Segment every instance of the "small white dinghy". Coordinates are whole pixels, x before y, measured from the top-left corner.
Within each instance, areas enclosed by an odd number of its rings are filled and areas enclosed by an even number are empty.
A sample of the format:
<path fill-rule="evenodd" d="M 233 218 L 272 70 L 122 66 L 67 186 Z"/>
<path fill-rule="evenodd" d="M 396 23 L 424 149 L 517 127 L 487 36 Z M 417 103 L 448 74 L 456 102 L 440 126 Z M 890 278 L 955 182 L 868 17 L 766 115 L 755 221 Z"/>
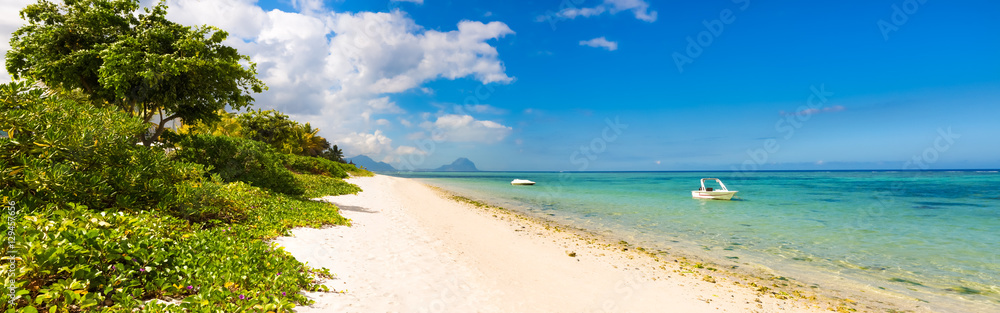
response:
<path fill-rule="evenodd" d="M 723 183 L 719 179 L 715 178 L 701 178 L 701 188 L 698 190 L 692 192 L 692 197 L 698 199 L 728 200 L 729 200 L 739 191 L 729 191 Z M 705 180 L 714 180 L 718 182 L 720 189 L 716 190 L 712 188 L 705 188 Z"/>
<path fill-rule="evenodd" d="M 535 185 L 535 182 L 529 180 L 517 179 L 513 179 L 515 180 L 511 181 L 511 185 Z"/>

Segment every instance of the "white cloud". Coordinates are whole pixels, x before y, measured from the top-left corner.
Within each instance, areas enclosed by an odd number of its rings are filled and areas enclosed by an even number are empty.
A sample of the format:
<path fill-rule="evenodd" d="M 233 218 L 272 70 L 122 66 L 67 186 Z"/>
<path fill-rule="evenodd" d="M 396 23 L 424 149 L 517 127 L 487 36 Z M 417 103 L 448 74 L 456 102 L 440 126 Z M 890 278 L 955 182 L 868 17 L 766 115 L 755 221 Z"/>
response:
<path fill-rule="evenodd" d="M 315 12 L 324 9 L 324 5 L 322 0 L 290 0 L 293 8 L 300 10 L 300 12 Z"/>
<path fill-rule="evenodd" d="M 400 124 L 406 127 L 411 127 L 413 126 L 411 122 L 409 120 L 402 118 L 399 119 Z"/>
<path fill-rule="evenodd" d="M 411 146 L 399 146 L 396 150 L 396 154 L 401 155 L 427 155 L 428 153 L 427 151 L 419 149 L 415 147 Z"/>
<path fill-rule="evenodd" d="M 654 22 L 657 18 L 657 11 L 649 11 L 649 4 L 642 0 L 605 0 L 604 2 L 594 7 L 573 7 L 565 8 L 555 13 L 555 17 L 563 19 L 574 19 L 578 17 L 591 17 L 600 15 L 604 13 L 616 14 L 625 11 L 630 11 L 638 19 L 647 22 Z M 540 16 L 535 19 L 539 22 L 548 21 L 550 17 Z"/>
<path fill-rule="evenodd" d="M 505 114 L 506 110 L 501 109 L 485 104 L 480 104 L 472 105 L 468 104 L 463 106 L 463 110 L 475 113 L 496 114 Z"/>
<path fill-rule="evenodd" d="M 405 138 L 411 141 L 419 140 L 423 139 L 427 137 L 426 133 L 422 131 L 418 132 L 408 133 Z"/>
<path fill-rule="evenodd" d="M 255 95 L 257 107 L 278 109 L 301 121 L 308 121 L 322 129 L 321 134 L 344 149 L 347 154 L 366 154 L 375 158 L 386 157 L 403 151 L 391 148 L 391 140 L 376 129 L 389 121 L 380 121 L 375 115 L 404 113 L 389 95 L 415 89 L 431 95 L 434 91 L 420 85 L 431 80 L 470 77 L 485 83 L 511 83 L 514 78 L 508 76 L 495 48 L 486 42 L 514 33 L 506 24 L 499 22 L 485 23 L 461 20 L 453 31 L 426 30 L 400 10 L 384 13 L 365 12 L 351 13 L 325 12 L 321 1 L 296 1 L 292 4 L 302 12 L 264 11 L 251 0 L 221 0 L 217 1 L 169 0 L 169 19 L 188 25 L 213 24 L 232 33 L 227 43 L 257 62 L 259 77 L 271 90 Z"/>
<path fill-rule="evenodd" d="M 437 141 L 464 142 L 474 142 L 493 143 L 502 140 L 512 132 L 512 128 L 493 121 L 485 120 L 478 120 L 469 115 L 465 115 L 448 114 L 439 117 L 432 123 L 427 121 L 422 125 L 432 131 L 433 139 Z"/>
<path fill-rule="evenodd" d="M 631 11 L 637 19 L 649 22 L 654 22 L 657 18 L 657 11 L 649 11 L 649 4 L 642 0 L 605 0 L 605 5 L 609 5 L 611 14 L 615 14 L 622 11 Z"/>
<path fill-rule="evenodd" d="M 795 115 L 803 116 L 824 113 L 841 112 L 847 109 L 843 106 L 839 105 L 835 105 L 830 107 L 816 108 L 808 108 L 798 111 L 790 113 L 784 111 L 780 111 L 779 114 L 784 116 Z"/>
<path fill-rule="evenodd" d="M 37 2 L 33 0 L 6 0 L 0 3 L 0 83 L 10 82 L 12 79 L 6 70 L 5 59 L 6 52 L 11 49 L 10 42 L 13 33 L 26 22 L 20 18 L 20 10 L 29 4 Z"/>
<path fill-rule="evenodd" d="M 418 4 L 423 4 L 423 0 L 390 0 L 393 2 L 410 2 Z"/>
<path fill-rule="evenodd" d="M 617 50 L 618 46 L 617 42 L 612 41 L 608 41 L 604 36 L 596 38 L 589 40 L 579 42 L 580 45 L 600 48 L 604 48 L 610 51 L 614 51 Z"/>
<path fill-rule="evenodd" d="M 257 5 L 257 0 L 168 0 L 168 19 L 186 25 L 213 25 L 230 33 L 226 43 L 257 62 L 258 76 L 270 89 L 254 96 L 257 108 L 277 109 L 302 122 L 310 122 L 321 130 L 322 135 L 351 155 L 362 154 L 389 159 L 409 149 L 392 146 L 392 140 L 377 128 L 387 122 L 378 114 L 399 114 L 405 112 L 389 97 L 413 89 L 432 95 L 434 91 L 421 86 L 427 82 L 440 79 L 474 78 L 484 84 L 513 82 L 514 78 L 507 75 L 495 47 L 486 42 L 515 33 L 505 24 L 497 22 L 458 21 L 454 30 L 424 29 L 403 11 L 343 13 L 332 12 L 318 0 L 292 0 L 290 4 L 300 12 L 265 11 Z M 0 50 L 8 51 L 10 34 L 23 24 L 16 12 L 35 0 L 14 0 L 0 2 Z M 478 131 L 493 130 L 490 141 L 501 140 L 504 126 L 488 121 L 472 120 L 465 127 Z M 0 81 L 10 81 L 4 70 L 0 71 Z M 140 0 L 145 7 L 154 4 L 154 0 Z M 431 113 L 418 113 L 427 120 Z M 423 0 L 406 0 L 420 5 Z"/>
<path fill-rule="evenodd" d="M 391 125 L 391 122 L 385 119 L 380 119 L 376 120 L 376 125 L 382 126 L 386 126 Z"/>
<path fill-rule="evenodd" d="M 341 147 L 350 147 L 352 150 L 345 150 L 345 154 L 352 155 L 383 156 L 393 151 L 392 144 L 392 140 L 384 135 L 379 129 L 372 133 L 362 133 L 356 132 L 341 136 L 337 144 Z"/>
<path fill-rule="evenodd" d="M 605 12 L 607 10 L 602 6 L 591 8 L 568 8 L 564 9 L 558 13 L 559 16 L 565 18 L 569 19 L 573 19 L 577 17 L 590 17 L 594 16 L 599 15 Z"/>

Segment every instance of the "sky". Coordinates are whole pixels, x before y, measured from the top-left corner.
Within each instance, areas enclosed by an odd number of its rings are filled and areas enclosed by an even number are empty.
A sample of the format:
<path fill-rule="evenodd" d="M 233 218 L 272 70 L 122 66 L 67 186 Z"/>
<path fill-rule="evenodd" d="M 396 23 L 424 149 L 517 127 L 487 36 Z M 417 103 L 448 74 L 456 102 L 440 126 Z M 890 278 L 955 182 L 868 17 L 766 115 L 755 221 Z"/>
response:
<path fill-rule="evenodd" d="M 664 1 L 622 0 L 461 1 L 167 0 L 169 19 L 187 25 L 213 25 L 230 33 L 227 43 L 252 59 L 269 90 L 256 96 L 255 108 L 276 109 L 321 129 L 320 134 L 343 149 L 347 156 L 366 155 L 402 169 L 434 168 L 465 156 L 483 170 L 574 171 L 933 169 L 1000 169 L 1000 18 L 1000 2 L 963 0 L 772 1 L 756 0 Z M 9 49 L 10 33 L 22 24 L 15 12 L 31 0 L 0 1 L 0 53 Z M 11 80 L 5 72 L 0 81 Z"/>

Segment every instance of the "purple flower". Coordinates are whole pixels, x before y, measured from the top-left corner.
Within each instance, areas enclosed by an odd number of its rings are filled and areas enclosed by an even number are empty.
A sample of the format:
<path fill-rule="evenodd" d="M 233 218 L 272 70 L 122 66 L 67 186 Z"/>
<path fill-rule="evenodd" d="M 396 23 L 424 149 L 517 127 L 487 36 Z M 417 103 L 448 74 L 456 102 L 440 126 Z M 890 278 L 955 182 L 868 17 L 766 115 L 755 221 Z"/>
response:
<path fill-rule="evenodd" d="M 243 300 L 245 299 L 245 296 L 241 294 L 239 297 L 242 301 Z"/>
<path fill-rule="evenodd" d="M 282 295 L 284 296 L 287 294 L 284 292 L 282 292 Z"/>
<path fill-rule="evenodd" d="M 145 269 L 143 268 L 139 268 L 140 273 L 141 272 L 145 272 Z"/>
<path fill-rule="evenodd" d="M 283 273 L 280 272 L 278 272 L 277 275 L 279 276 Z"/>
<path fill-rule="evenodd" d="M 193 286 L 189 285 L 190 286 L 185 287 L 190 290 L 193 289 Z"/>
<path fill-rule="evenodd" d="M 111 265 L 110 270 L 114 271 L 115 270 L 115 266 L 113 265 Z"/>

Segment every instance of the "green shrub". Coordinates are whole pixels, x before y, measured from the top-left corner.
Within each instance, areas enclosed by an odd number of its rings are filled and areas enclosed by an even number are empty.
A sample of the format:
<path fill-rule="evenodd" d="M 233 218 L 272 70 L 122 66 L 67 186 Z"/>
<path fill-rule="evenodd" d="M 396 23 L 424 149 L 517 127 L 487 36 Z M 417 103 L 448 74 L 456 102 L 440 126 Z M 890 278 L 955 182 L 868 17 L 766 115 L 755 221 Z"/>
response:
<path fill-rule="evenodd" d="M 176 215 L 190 221 L 200 223 L 223 224 L 236 223 L 245 220 L 249 209 L 253 205 L 249 201 L 265 196 L 265 192 L 242 182 L 223 183 L 217 176 L 212 176 L 216 179 L 200 181 L 190 181 L 181 183 L 176 186 L 176 192 L 173 209 Z"/>
<path fill-rule="evenodd" d="M 304 196 L 308 198 L 317 198 L 321 197 L 351 194 L 356 194 L 362 191 L 360 187 L 340 179 L 331 178 L 319 175 L 295 174 L 296 179 L 306 188 L 306 192 Z"/>
<path fill-rule="evenodd" d="M 341 163 L 336 162 L 321 158 L 295 155 L 285 155 L 285 165 L 292 170 L 302 173 L 308 173 L 320 175 L 324 175 L 336 178 L 344 178 L 348 177 L 347 173 L 340 165 Z"/>
<path fill-rule="evenodd" d="M 336 162 L 337 166 L 344 170 L 352 175 L 357 176 L 370 177 L 374 176 L 374 173 L 364 169 L 359 168 L 355 165 L 351 164 Z"/>
<path fill-rule="evenodd" d="M 30 210 L 52 203 L 64 204 L 71 202 L 102 210 L 114 208 L 132 210 L 151 209 L 169 204 L 161 201 L 173 193 L 175 183 L 201 175 L 199 168 L 170 161 L 161 148 L 136 145 L 137 137 L 148 127 L 140 120 L 113 108 L 100 108 L 93 105 L 44 95 L 42 90 L 33 88 L 26 81 L 0 85 L 0 128 L 8 133 L 9 138 L 0 138 L 0 189 L 11 191 L 14 200 Z"/>
<path fill-rule="evenodd" d="M 300 195 L 304 193 L 303 187 L 296 181 L 291 172 L 282 166 L 282 157 L 271 147 L 264 143 L 248 139 L 223 136 L 201 135 L 180 136 L 179 149 L 171 156 L 176 160 L 201 164 L 210 166 L 209 172 L 217 175 L 225 182 L 241 181 L 257 187 L 265 188 L 278 192 L 293 195 Z"/>
<path fill-rule="evenodd" d="M 14 308 L 31 306 L 40 311 L 67 309 L 71 311 L 107 309 L 124 312 L 145 306 L 145 311 L 211 311 L 240 312 L 255 309 L 265 311 L 290 311 L 295 305 L 311 303 L 299 291 L 325 289 L 315 281 L 316 277 L 331 277 L 328 271 L 309 268 L 281 249 L 263 240 L 287 233 L 290 227 L 324 224 L 346 224 L 346 220 L 338 215 L 336 207 L 330 204 L 296 199 L 283 195 L 261 192 L 253 195 L 248 209 L 254 217 L 245 223 L 200 230 L 189 228 L 187 223 L 175 218 L 150 212 L 93 212 L 82 206 L 69 203 L 64 211 L 52 205 L 21 217 L 17 227 L 24 230 L 16 242 L 16 256 L 21 258 L 15 279 L 17 291 Z M 144 302 L 153 298 L 182 300 L 177 307 Z M 2 245 L 4 255 L 8 255 L 7 245 Z"/>

